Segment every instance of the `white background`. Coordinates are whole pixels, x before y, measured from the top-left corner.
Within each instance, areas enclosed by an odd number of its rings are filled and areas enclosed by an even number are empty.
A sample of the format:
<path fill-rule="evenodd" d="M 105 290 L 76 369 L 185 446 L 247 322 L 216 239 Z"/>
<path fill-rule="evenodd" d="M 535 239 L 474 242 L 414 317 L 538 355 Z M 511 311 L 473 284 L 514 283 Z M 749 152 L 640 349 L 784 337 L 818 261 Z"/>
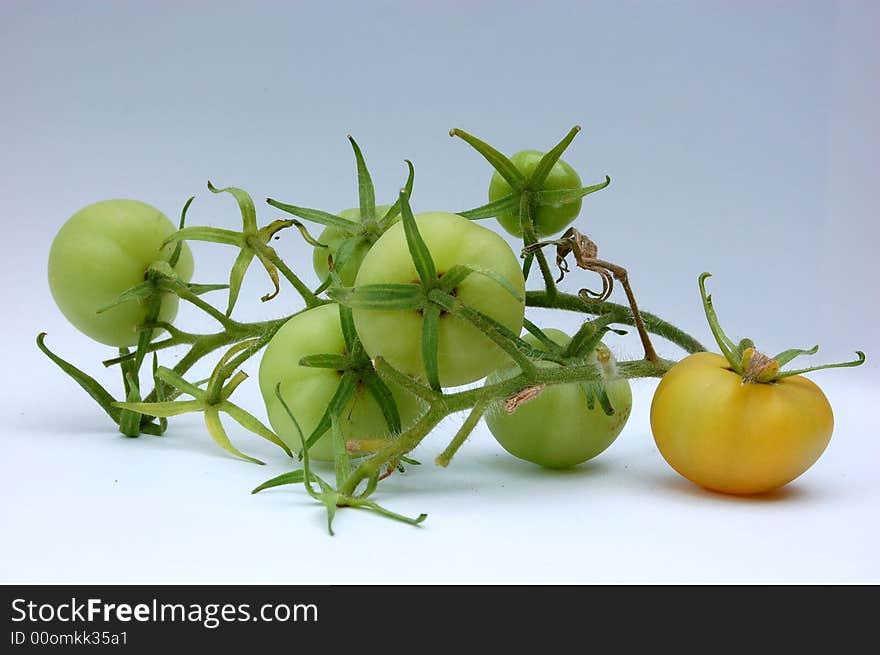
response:
<path fill-rule="evenodd" d="M 868 2 L 399 3 L 254 4 L 248 9 L 225 3 L 15 3 L 0 6 L 0 190 L 2 194 L 5 365 L 2 380 L 0 582 L 878 582 L 879 435 L 873 415 L 880 385 L 876 361 L 878 129 L 878 5 Z M 270 463 L 263 468 L 232 459 L 213 445 L 196 416 L 177 419 L 166 438 L 126 439 L 114 431 L 91 400 L 36 350 L 33 337 L 45 329 L 49 345 L 116 391 L 118 375 L 97 363 L 112 354 L 67 326 L 48 294 L 44 268 L 51 238 L 67 217 L 90 202 L 110 197 L 137 197 L 175 216 L 186 197 L 197 194 L 190 223 L 236 227 L 237 211 L 231 198 L 207 194 L 205 180 L 332 211 L 355 205 L 354 167 L 345 134 L 358 138 L 373 172 L 379 200 L 390 199 L 405 177 L 404 157 L 416 163 L 415 209 L 461 209 L 484 203 L 489 171 L 478 156 L 445 132 L 455 125 L 482 136 L 506 152 L 549 146 L 577 122 L 585 127 L 565 157 L 589 184 L 611 174 L 612 187 L 587 199 L 578 225 L 598 242 L 603 255 L 628 267 L 642 307 L 670 319 L 710 345 L 696 290 L 696 276 L 706 269 L 721 318 L 732 335 L 749 334 L 768 352 L 820 343 L 823 361 L 849 358 L 856 347 L 869 353 L 865 367 L 814 374 L 835 408 L 835 435 L 823 458 L 803 477 L 774 495 L 747 499 L 710 494 L 689 484 L 667 467 L 653 445 L 647 418 L 654 381 L 634 383 L 635 411 L 619 441 L 595 461 L 568 472 L 545 472 L 504 454 L 482 424 L 447 471 L 430 465 L 462 419 L 448 418 L 414 454 L 427 464 L 384 482 L 376 499 L 402 514 L 430 514 L 422 528 L 411 528 L 356 511 L 340 511 L 333 539 L 324 530 L 324 512 L 297 487 L 251 496 L 248 489 L 290 467 L 283 455 L 244 432 L 229 428 L 236 445 Z M 247 278 L 237 316 L 257 320 L 293 312 L 299 306 L 291 289 L 266 306 L 257 301 L 269 285 L 256 267 Z M 223 246 L 196 244 L 197 282 L 222 281 L 235 254 Z M 307 250 L 293 232 L 275 243 L 285 259 L 314 283 Z M 264 416 L 255 379 L 240 387 L 239 403 Z M 185 307 L 180 324 L 196 330 L 213 329 L 208 320 Z M 533 319 L 573 330 L 576 317 L 535 313 Z M 632 335 L 608 342 L 624 357 L 639 355 Z M 573 291 L 594 281 L 573 275 L 565 288 Z M 680 357 L 678 349 L 658 342 L 664 356 Z M 261 207 L 262 223 L 277 215 Z M 244 368 L 255 377 L 257 359 Z"/>

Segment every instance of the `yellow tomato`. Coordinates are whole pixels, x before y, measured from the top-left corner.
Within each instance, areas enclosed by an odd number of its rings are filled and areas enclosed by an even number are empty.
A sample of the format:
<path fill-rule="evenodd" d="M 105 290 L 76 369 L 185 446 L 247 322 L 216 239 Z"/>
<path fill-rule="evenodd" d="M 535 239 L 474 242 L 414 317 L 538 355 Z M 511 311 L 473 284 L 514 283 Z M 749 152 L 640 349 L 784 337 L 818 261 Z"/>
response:
<path fill-rule="evenodd" d="M 827 398 L 818 386 L 802 376 L 783 378 L 770 383 L 744 383 L 742 377 L 732 370 L 723 355 L 701 352 L 689 356 L 672 368 L 662 379 L 655 393 L 651 409 L 651 425 L 656 444 L 666 461 L 679 473 L 693 482 L 709 489 L 732 494 L 757 494 L 781 487 L 805 472 L 820 457 L 830 440 L 833 428 L 833 413 Z"/>

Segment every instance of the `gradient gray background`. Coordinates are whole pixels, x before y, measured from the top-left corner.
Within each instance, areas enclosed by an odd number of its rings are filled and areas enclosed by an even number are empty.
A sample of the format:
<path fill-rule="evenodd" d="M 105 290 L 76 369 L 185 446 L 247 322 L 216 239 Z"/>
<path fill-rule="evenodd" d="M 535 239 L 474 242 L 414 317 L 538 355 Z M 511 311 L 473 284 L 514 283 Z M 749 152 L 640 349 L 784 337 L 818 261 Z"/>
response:
<path fill-rule="evenodd" d="M 24 535 L 4 542 L 0 578 L 4 581 L 507 581 L 877 581 L 878 430 L 870 412 L 877 400 L 877 215 L 880 4 L 872 2 L 338 2 L 318 3 L 0 2 L 0 187 L 3 203 L 7 368 L 2 390 L 7 416 L 3 437 L 4 532 Z M 391 199 L 405 177 L 404 157 L 416 164 L 415 210 L 468 208 L 484 202 L 489 169 L 479 156 L 446 131 L 461 126 L 507 152 L 552 145 L 575 123 L 584 127 L 565 157 L 589 184 L 611 174 L 612 186 L 586 199 L 578 226 L 598 241 L 602 255 L 628 267 L 639 302 L 710 343 L 696 288 L 696 275 L 708 269 L 718 310 L 731 335 L 749 335 L 768 351 L 821 344 L 823 361 L 844 359 L 863 347 L 870 361 L 860 369 L 815 374 L 834 404 L 838 423 L 832 447 L 812 471 L 775 501 L 750 503 L 701 494 L 681 486 L 653 448 L 646 420 L 653 382 L 636 384 L 637 409 L 617 445 L 599 462 L 567 476 L 549 476 L 505 459 L 482 427 L 449 471 L 426 470 L 389 484 L 383 499 L 397 509 L 431 512 L 427 530 L 417 531 L 346 512 L 332 548 L 321 532 L 319 511 L 298 492 L 251 498 L 244 492 L 287 465 L 244 433 L 232 433 L 241 449 L 273 458 L 270 468 L 255 470 L 215 452 L 195 418 L 166 440 L 125 440 L 108 430 L 99 411 L 32 346 L 35 333 L 48 330 L 50 345 L 112 386 L 116 375 L 92 365 L 109 354 L 66 326 L 44 282 L 50 240 L 69 214 L 108 196 L 141 198 L 175 217 L 187 196 L 197 194 L 189 222 L 235 227 L 239 220 L 232 198 L 208 194 L 204 182 L 244 187 L 259 202 L 267 196 L 333 211 L 357 204 L 354 165 L 345 134 L 355 135 L 364 150 L 381 200 Z M 256 267 L 247 277 L 239 317 L 266 318 L 299 307 L 291 289 L 266 306 L 256 300 L 269 285 Z M 221 246 L 196 245 L 198 281 L 222 281 L 235 254 Z M 546 562 L 524 571 L 516 544 L 573 558 L 588 551 L 604 567 Z M 175 560 L 142 555 L 137 564 L 114 554 L 128 542 L 174 544 Z M 280 253 L 313 281 L 307 248 L 293 231 L 276 243 Z M 376 567 L 337 563 L 345 548 L 367 542 Z M 235 566 L 203 551 L 210 540 L 228 542 L 239 560 Z M 455 430 L 451 419 L 420 453 L 429 462 Z M 278 558 L 248 552 L 248 536 L 256 533 Z M 247 406 L 263 415 L 254 383 L 242 387 Z M 378 546 L 392 541 L 412 553 L 394 561 Z M 633 335 L 611 344 L 624 355 L 639 354 Z M 211 324 L 185 308 L 180 320 L 209 330 Z M 573 291 L 595 281 L 574 274 L 563 286 Z M 473 540 L 469 555 L 450 552 L 463 538 Z M 648 533 L 658 544 L 648 553 L 637 545 Z M 434 565 L 451 557 L 450 579 Z M 263 223 L 279 214 L 259 205 Z M 679 357 L 676 348 L 660 342 L 662 354 Z M 32 478 L 55 477 L 34 491 Z M 575 316 L 553 319 L 571 330 Z M 314 567 L 295 571 L 307 554 Z"/>

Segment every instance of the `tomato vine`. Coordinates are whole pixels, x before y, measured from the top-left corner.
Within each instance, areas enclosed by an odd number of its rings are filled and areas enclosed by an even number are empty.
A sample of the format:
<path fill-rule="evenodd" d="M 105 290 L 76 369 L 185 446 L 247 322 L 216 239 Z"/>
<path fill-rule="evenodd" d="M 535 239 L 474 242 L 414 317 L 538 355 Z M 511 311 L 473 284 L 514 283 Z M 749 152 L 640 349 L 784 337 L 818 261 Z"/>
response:
<path fill-rule="evenodd" d="M 121 369 L 126 393 L 120 402 L 93 378 L 49 350 L 43 333 L 36 339 L 40 349 L 87 391 L 126 436 L 164 433 L 168 418 L 187 412 L 203 412 L 209 434 L 223 448 L 240 458 L 261 463 L 232 445 L 219 419 L 220 412 L 290 453 L 289 445 L 258 419 L 229 399 L 246 378 L 240 367 L 261 350 L 292 317 L 331 302 L 338 303 L 348 354 L 317 353 L 300 361 L 298 365 L 336 369 L 343 380 L 312 433 L 304 434 L 278 386 L 274 391 L 298 431 L 302 467 L 261 484 L 254 492 L 284 484 L 300 484 L 327 509 L 329 530 L 338 507 L 356 507 L 409 523 L 421 523 L 425 514 L 411 520 L 368 500 L 382 479 L 402 465 L 414 463 L 408 456 L 447 415 L 466 411 L 466 419 L 434 462 L 447 467 L 486 412 L 497 404 L 521 402 L 554 385 L 602 382 L 601 372 L 587 362 L 542 368 L 534 363 L 586 355 L 614 325 L 636 327 L 645 357 L 616 363 L 619 378 L 662 377 L 676 362 L 658 357 L 648 334 L 664 338 L 691 354 L 705 350 L 697 340 L 678 327 L 638 307 L 626 268 L 599 258 L 596 245 L 573 227 L 560 237 L 539 242 L 537 221 L 544 209 L 570 205 L 610 185 L 610 178 L 591 186 L 577 186 L 547 189 L 544 184 L 581 128 L 576 127 L 524 172 L 514 161 L 475 136 L 456 128 L 449 133 L 473 147 L 493 167 L 508 193 L 457 215 L 473 221 L 516 213 L 522 238 L 522 274 L 526 283 L 536 261 L 543 287 L 521 293 L 499 274 L 463 265 L 439 273 L 410 206 L 415 168 L 407 160 L 408 178 L 391 206 L 378 208 L 370 174 L 358 144 L 349 137 L 356 159 L 359 204 L 357 219 L 269 199 L 267 204 L 294 216 L 259 226 L 252 196 L 240 188 L 207 186 L 212 193 L 227 193 L 235 199 L 243 221 L 240 231 L 184 224 L 192 198 L 185 203 L 177 230 L 165 242 L 177 245 L 172 262 L 185 241 L 197 240 L 237 247 L 239 251 L 226 284 L 202 285 L 182 281 L 167 264 L 152 266 L 144 285 L 119 296 L 118 304 L 153 298 L 135 350 L 123 348 L 103 365 Z M 539 349 L 503 324 L 458 298 L 455 288 L 470 276 L 487 276 L 497 284 L 499 294 L 512 294 L 526 307 L 576 312 L 587 317 L 567 348 Z M 438 362 L 439 316 L 450 315 L 481 332 L 519 368 L 519 373 L 477 389 L 444 390 Z M 365 357 L 351 314 L 358 309 L 420 312 L 425 378 L 416 378 L 392 366 L 382 354 Z M 413 284 L 353 284 L 350 272 L 344 285 L 339 273 L 350 257 L 359 256 L 400 221 L 418 278 Z M 232 317 L 244 275 L 255 258 L 273 283 L 263 302 L 277 296 L 282 278 L 300 295 L 304 309 L 272 320 L 248 323 Z M 355 380 L 366 380 L 389 423 L 393 439 L 342 439 L 341 411 L 355 392 Z M 278 232 L 295 226 L 307 241 L 327 256 L 327 277 L 312 291 L 268 243 Z M 192 333 L 158 317 L 158 294 L 172 294 L 210 316 L 220 327 L 215 333 Z M 569 273 L 569 256 L 580 269 L 598 274 L 603 286 L 598 293 L 586 288 L 576 295 L 560 291 L 544 250 L 554 246 L 560 276 Z M 328 432 L 333 442 L 335 485 L 324 481 L 311 466 L 309 448 Z M 425 409 L 412 423 L 403 426 L 387 385 L 396 385 L 419 399 Z M 184 377 L 198 361 L 225 348 L 208 380 L 188 381 Z M 154 388 L 144 396 L 138 391 L 139 369 L 151 354 Z M 158 366 L 159 353 L 177 346 L 187 350 L 173 368 Z M 333 245 L 312 237 L 300 219 L 316 223 L 333 232 Z M 201 297 L 206 292 L 227 289 L 225 309 L 221 311 Z M 609 300 L 616 280 L 623 287 L 627 303 L 622 305 Z M 547 341 L 541 330 L 526 320 L 525 327 L 540 341 Z M 168 336 L 154 337 L 163 329 Z"/>

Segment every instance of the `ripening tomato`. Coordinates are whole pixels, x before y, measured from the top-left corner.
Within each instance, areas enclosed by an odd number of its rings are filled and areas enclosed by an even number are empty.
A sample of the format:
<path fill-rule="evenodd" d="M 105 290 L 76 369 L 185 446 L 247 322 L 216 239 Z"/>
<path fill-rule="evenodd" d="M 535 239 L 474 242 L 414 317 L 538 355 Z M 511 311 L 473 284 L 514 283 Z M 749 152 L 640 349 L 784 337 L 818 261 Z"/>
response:
<path fill-rule="evenodd" d="M 327 248 L 315 247 L 313 255 L 313 267 L 320 281 L 324 282 L 329 275 L 328 256 L 332 256 L 336 260 L 340 244 L 347 239 L 355 239 L 355 244 L 349 252 L 345 262 L 341 266 L 337 266 L 336 271 L 339 275 L 343 286 L 352 286 L 361 263 L 378 235 L 374 235 L 372 239 L 362 236 L 355 236 L 345 232 L 336 226 L 326 226 L 316 240 Z M 356 226 L 362 221 L 359 207 L 341 211 L 338 215 L 350 221 Z M 391 206 L 376 206 L 376 217 L 383 217 Z"/>
<path fill-rule="evenodd" d="M 172 244 L 162 247 L 165 240 L 176 231 L 176 226 L 157 209 L 139 201 L 118 199 L 99 202 L 88 206 L 77 212 L 61 227 L 51 246 L 48 265 L 48 281 L 53 298 L 65 317 L 79 330 L 96 341 L 115 347 L 134 346 L 138 341 L 138 327 L 144 322 L 149 302 L 132 300 L 98 314 L 98 310 L 110 304 L 125 291 L 143 282 L 148 268 L 154 262 L 167 259 L 176 246 Z M 189 281 L 193 273 L 194 261 L 189 247 L 184 243 L 175 270 L 184 281 Z M 177 314 L 178 300 L 176 295 L 166 294 L 162 301 L 158 321 L 171 322 Z"/>
<path fill-rule="evenodd" d="M 472 274 L 458 285 L 454 293 L 461 302 L 496 320 L 515 333 L 520 333 L 524 317 L 524 282 L 518 259 L 508 244 L 496 233 L 457 215 L 443 212 L 429 212 L 415 216 L 417 226 L 433 258 L 438 277 L 455 265 L 467 265 L 503 277 L 520 296 L 516 298 L 496 280 L 479 273 Z M 382 356 L 394 367 L 411 376 L 426 379 L 422 349 L 422 312 L 414 310 L 389 310 L 355 309 L 353 315 L 358 334 L 367 352 L 373 357 Z M 445 312 L 440 318 L 438 356 L 440 382 L 444 386 L 462 385 L 480 379 L 509 360 L 508 355 L 471 323 Z M 407 246 L 403 223 L 397 223 L 382 235 L 363 260 L 355 286 L 392 283 L 417 285 L 419 277 Z"/>
<path fill-rule="evenodd" d="M 299 450 L 302 446 L 297 430 L 275 393 L 276 385 L 281 384 L 280 391 L 306 438 L 311 434 L 318 425 L 341 381 L 341 373 L 333 369 L 302 366 L 298 363 L 305 356 L 323 354 L 343 355 L 346 349 L 339 313 L 338 304 L 326 304 L 295 315 L 281 327 L 266 347 L 262 357 L 259 374 L 260 387 L 271 425 L 278 436 L 293 450 Z M 368 440 L 390 438 L 390 434 L 382 410 L 367 388 L 360 385 L 348 406 L 342 411 L 340 426 L 345 439 Z M 387 384 L 397 404 L 402 426 L 406 426 L 419 416 L 422 408 L 416 397 L 395 385 Z M 329 430 L 309 450 L 309 455 L 317 460 L 332 461 L 334 457 L 332 435 Z"/>
<path fill-rule="evenodd" d="M 509 415 L 501 405 L 493 407 L 485 416 L 486 425 L 502 447 L 516 457 L 549 468 L 565 468 L 574 466 L 595 457 L 611 445 L 623 429 L 631 412 L 632 404 L 631 388 L 627 379 L 615 377 L 616 361 L 608 348 L 600 343 L 587 359 L 601 371 L 606 381 L 599 383 L 577 383 L 548 386 L 534 399 L 523 402 Z M 520 369 L 513 367 L 493 373 L 487 379 L 487 384 L 497 383 L 518 374 Z M 555 342 L 565 347 L 571 338 L 560 330 L 547 329 L 543 332 Z M 603 388 L 614 413 L 609 415 L 604 411 L 597 397 Z M 523 339 L 536 348 L 542 348 L 541 344 L 533 335 L 526 335 Z M 561 366 L 556 362 L 538 361 L 538 367 L 552 368 Z"/>
<path fill-rule="evenodd" d="M 554 206 L 540 205 L 533 219 L 538 236 L 549 236 L 562 231 L 580 214 L 583 199 L 579 198 Z M 581 181 L 576 171 L 567 163 L 560 159 L 553 166 L 542 187 L 546 190 L 581 188 Z M 535 170 L 545 153 L 533 150 L 524 150 L 513 155 L 510 160 L 523 175 L 530 176 Z M 493 202 L 511 194 L 512 190 L 509 184 L 497 171 L 492 177 L 489 188 L 489 201 Z M 512 235 L 522 237 L 522 232 L 518 210 L 497 215 L 498 222 Z"/>
<path fill-rule="evenodd" d="M 833 413 L 827 398 L 816 384 L 800 375 L 780 379 L 767 383 L 747 383 L 722 355 L 702 351 L 685 358 L 664 375 L 655 393 L 651 409 L 651 424 L 656 444 L 666 461 L 684 477 L 706 488 L 732 494 L 753 494 L 766 492 L 786 484 L 806 471 L 821 455 L 830 441 L 833 428 Z"/>

